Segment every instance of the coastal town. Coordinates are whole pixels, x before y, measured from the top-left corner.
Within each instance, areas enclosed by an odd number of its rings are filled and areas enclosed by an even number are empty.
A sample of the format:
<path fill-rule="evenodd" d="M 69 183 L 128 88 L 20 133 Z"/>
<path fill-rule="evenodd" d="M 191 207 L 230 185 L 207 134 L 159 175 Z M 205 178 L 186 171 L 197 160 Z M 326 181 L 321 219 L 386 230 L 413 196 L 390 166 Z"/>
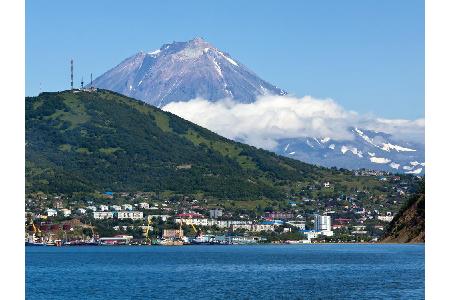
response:
<path fill-rule="evenodd" d="M 226 201 L 191 195 L 168 195 L 152 192 L 116 192 L 106 191 L 95 193 L 74 195 L 35 193 L 27 195 L 25 218 L 25 241 L 28 246 L 97 245 L 170 245 L 284 243 L 289 244 L 330 242 L 335 243 L 376 242 L 382 237 L 387 226 L 401 206 L 412 193 L 414 184 L 421 181 L 423 177 L 413 176 L 400 176 L 378 171 L 355 171 L 355 176 L 372 176 L 386 183 L 392 190 L 387 198 L 379 198 L 359 190 L 326 199 L 318 199 L 311 196 L 311 189 L 332 189 L 334 182 L 324 182 L 318 187 L 306 187 L 300 196 L 278 201 L 261 200 L 249 201 Z"/>

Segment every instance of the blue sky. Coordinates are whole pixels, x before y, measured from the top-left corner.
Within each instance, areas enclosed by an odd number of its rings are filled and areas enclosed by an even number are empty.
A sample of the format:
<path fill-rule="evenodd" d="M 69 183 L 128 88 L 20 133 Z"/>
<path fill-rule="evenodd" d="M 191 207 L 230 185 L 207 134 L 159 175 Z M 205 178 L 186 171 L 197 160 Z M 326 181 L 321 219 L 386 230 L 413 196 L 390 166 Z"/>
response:
<path fill-rule="evenodd" d="M 387 118 L 401 118 L 414 119 L 424 117 L 424 2 L 415 0 L 395 0 L 289 1 L 169 1 L 109 1 L 105 0 L 87 1 L 27 0 L 26 5 L 26 95 L 36 95 L 41 91 L 55 91 L 67 89 L 70 85 L 69 63 L 70 57 L 75 59 L 75 85 L 79 84 L 82 74 L 86 83 L 91 72 L 96 77 L 138 51 L 158 49 L 163 43 L 188 40 L 199 35 L 245 64 L 262 78 L 298 96 L 310 95 L 319 98 L 331 97 L 346 109 Z"/>

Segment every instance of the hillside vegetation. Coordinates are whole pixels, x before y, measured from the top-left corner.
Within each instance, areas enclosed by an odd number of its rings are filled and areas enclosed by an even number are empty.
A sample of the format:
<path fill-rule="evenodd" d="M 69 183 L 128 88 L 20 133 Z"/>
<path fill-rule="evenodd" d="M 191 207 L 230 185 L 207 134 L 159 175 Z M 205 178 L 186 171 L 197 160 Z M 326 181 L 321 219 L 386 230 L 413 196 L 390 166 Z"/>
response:
<path fill-rule="evenodd" d="M 412 197 L 409 200 L 400 210 L 389 225 L 383 242 L 413 243 L 421 242 L 425 242 L 425 188 L 423 184 L 420 191 Z"/>
<path fill-rule="evenodd" d="M 280 156 L 270 152 L 226 139 L 188 121 L 144 103 L 107 90 L 99 90 L 95 92 L 71 92 L 43 93 L 36 97 L 26 97 L 26 192 L 70 193 L 74 192 L 111 191 L 169 191 L 177 193 L 209 195 L 221 199 L 234 199 L 239 200 L 260 198 L 275 199 L 285 198 L 287 194 L 298 188 L 330 181 L 334 183 L 333 193 L 338 194 L 350 189 L 368 189 L 377 194 L 384 192 L 385 188 L 376 178 L 355 178 L 350 171 L 322 168 Z"/>

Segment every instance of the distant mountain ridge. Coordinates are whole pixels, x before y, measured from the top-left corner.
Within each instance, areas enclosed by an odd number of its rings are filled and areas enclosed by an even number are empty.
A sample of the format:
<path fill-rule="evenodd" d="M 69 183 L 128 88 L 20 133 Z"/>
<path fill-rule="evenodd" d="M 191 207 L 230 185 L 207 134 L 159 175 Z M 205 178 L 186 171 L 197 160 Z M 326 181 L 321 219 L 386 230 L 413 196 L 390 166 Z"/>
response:
<path fill-rule="evenodd" d="M 173 101 L 186 101 L 196 98 L 202 98 L 213 101 L 226 98 L 231 98 L 242 103 L 249 103 L 255 101 L 258 96 L 269 94 L 283 95 L 287 93 L 260 78 L 256 74 L 225 52 L 218 49 L 201 38 L 195 38 L 186 42 L 175 42 L 163 45 L 160 49 L 150 52 L 140 52 L 126 59 L 116 66 L 94 80 L 93 86 L 114 91 L 134 98 L 156 106 L 161 107 Z"/>
<path fill-rule="evenodd" d="M 401 141 L 388 134 L 354 127 L 348 130 L 353 136 L 353 140 L 343 141 L 334 140 L 327 137 L 317 138 L 278 139 L 279 146 L 274 151 L 279 154 L 297 159 L 305 162 L 328 167 L 334 167 L 352 169 L 358 169 L 362 168 L 387 171 L 393 173 L 402 173 L 420 175 L 425 173 L 425 149 L 424 144 Z"/>

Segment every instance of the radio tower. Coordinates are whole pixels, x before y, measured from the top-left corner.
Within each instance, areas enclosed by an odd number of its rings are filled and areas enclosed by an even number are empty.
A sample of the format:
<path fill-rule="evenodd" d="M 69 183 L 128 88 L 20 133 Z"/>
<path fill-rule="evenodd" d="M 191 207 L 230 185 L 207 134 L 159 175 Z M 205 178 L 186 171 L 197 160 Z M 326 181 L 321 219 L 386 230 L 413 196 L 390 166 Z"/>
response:
<path fill-rule="evenodd" d="M 92 72 L 90 75 L 90 85 L 92 89 Z"/>
<path fill-rule="evenodd" d="M 84 85 L 83 77 L 82 76 L 81 83 L 81 89 L 83 89 Z"/>
<path fill-rule="evenodd" d="M 73 90 L 73 59 L 71 59 L 70 63 L 71 61 L 71 90 Z"/>

